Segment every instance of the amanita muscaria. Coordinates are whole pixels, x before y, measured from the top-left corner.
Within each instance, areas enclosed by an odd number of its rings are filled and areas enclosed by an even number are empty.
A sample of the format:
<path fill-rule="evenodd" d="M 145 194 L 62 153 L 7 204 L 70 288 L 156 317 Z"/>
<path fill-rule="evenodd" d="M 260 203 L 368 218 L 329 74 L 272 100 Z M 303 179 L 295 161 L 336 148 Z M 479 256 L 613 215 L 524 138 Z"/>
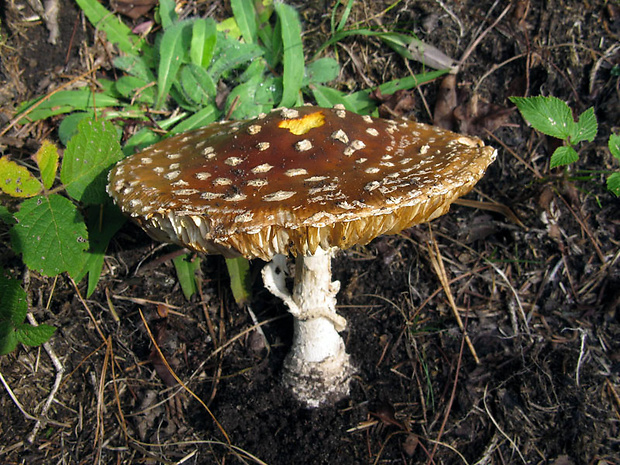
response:
<path fill-rule="evenodd" d="M 283 379 L 299 400 L 311 407 L 332 402 L 348 394 L 352 366 L 339 332 L 345 329 L 346 320 L 336 313 L 336 296 L 341 284 L 331 279 L 331 258 L 336 250 L 367 243 L 381 234 L 393 234 L 418 223 L 429 221 L 447 212 L 454 200 L 472 189 L 496 155 L 496 151 L 479 140 L 415 122 L 377 119 L 352 113 L 339 106 L 330 109 L 308 106 L 292 109 L 278 109 L 249 121 L 221 122 L 164 140 L 120 162 L 110 173 L 108 191 L 119 206 L 157 240 L 176 243 L 202 252 L 262 259 L 269 262 L 263 270 L 264 283 L 271 292 L 284 300 L 295 320 L 293 347 L 285 362 Z M 295 256 L 295 273 L 292 293 L 285 287 L 283 256 Z"/>

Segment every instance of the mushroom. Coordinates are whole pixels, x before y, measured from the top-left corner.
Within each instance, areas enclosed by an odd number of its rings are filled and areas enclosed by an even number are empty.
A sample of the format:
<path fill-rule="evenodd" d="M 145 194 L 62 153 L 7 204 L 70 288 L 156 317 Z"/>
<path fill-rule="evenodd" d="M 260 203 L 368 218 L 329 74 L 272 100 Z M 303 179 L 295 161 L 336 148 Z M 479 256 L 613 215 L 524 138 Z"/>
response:
<path fill-rule="evenodd" d="M 331 260 L 336 250 L 367 243 L 381 234 L 393 234 L 418 223 L 429 221 L 447 212 L 452 201 L 470 191 L 496 156 L 496 151 L 475 138 L 405 120 L 395 121 L 356 115 L 339 106 L 330 109 L 309 106 L 292 109 L 278 109 L 248 121 L 221 122 L 164 140 L 122 161 L 110 172 L 108 191 L 118 205 L 157 240 L 176 243 L 202 252 L 262 259 L 268 262 L 262 273 L 266 288 L 284 301 L 294 319 L 294 340 L 283 367 L 283 380 L 302 403 L 311 408 L 347 397 L 353 367 L 339 332 L 345 330 L 346 320 L 336 312 L 336 296 L 341 284 L 331 278 Z M 286 256 L 296 257 L 292 293 L 285 284 Z"/>

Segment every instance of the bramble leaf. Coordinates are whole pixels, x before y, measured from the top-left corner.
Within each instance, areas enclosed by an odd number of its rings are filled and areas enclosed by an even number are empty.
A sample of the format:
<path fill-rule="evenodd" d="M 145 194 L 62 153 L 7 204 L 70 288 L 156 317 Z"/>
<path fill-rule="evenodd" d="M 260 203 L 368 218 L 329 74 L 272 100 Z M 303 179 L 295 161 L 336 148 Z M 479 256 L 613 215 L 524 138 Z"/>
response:
<path fill-rule="evenodd" d="M 39 168 L 43 184 L 46 189 L 50 189 L 54 181 L 58 168 L 58 159 L 59 161 L 58 149 L 56 145 L 50 141 L 44 140 L 42 145 L 34 156 L 34 158 Z"/>
<path fill-rule="evenodd" d="M 597 120 L 592 106 L 581 114 L 576 125 L 576 133 L 571 136 L 570 143 L 575 144 L 582 141 L 593 141 L 597 133 L 598 129 Z"/>
<path fill-rule="evenodd" d="M 70 196 L 86 204 L 93 204 L 102 203 L 109 198 L 105 191 L 107 171 L 113 164 L 123 158 L 120 146 L 118 133 L 112 123 L 104 121 L 96 121 L 89 119 L 79 123 L 78 132 L 69 142 L 63 158 L 61 170 L 61 180 Z"/>
<path fill-rule="evenodd" d="M 29 346 L 38 346 L 48 341 L 57 329 L 55 327 L 45 324 L 40 324 L 36 326 L 24 323 L 25 324 L 18 325 L 16 329 L 16 337 L 17 341 Z"/>
<path fill-rule="evenodd" d="M 618 197 L 620 197 L 620 173 L 613 173 L 608 177 L 607 182 L 607 188 Z"/>
<path fill-rule="evenodd" d="M 551 157 L 550 163 L 550 167 L 553 168 L 566 165 L 573 163 L 577 161 L 579 157 L 576 151 L 572 147 L 568 146 L 563 146 L 557 148 L 554 152 Z"/>
<path fill-rule="evenodd" d="M 77 276 L 83 265 L 85 258 L 85 251 L 88 246 L 88 234 L 82 217 L 73 203 L 69 200 L 57 194 L 53 194 L 48 197 L 38 196 L 24 201 L 15 215 L 17 222 L 11 229 L 11 239 L 14 251 L 22 254 L 24 263 L 31 269 L 35 270 L 46 276 L 55 276 L 66 271 L 73 277 Z"/>
<path fill-rule="evenodd" d="M 620 135 L 616 134 L 611 134 L 608 143 L 608 147 L 613 157 L 619 160 L 620 162 Z"/>
<path fill-rule="evenodd" d="M 525 120 L 529 122 L 535 129 L 550 136 L 565 140 L 578 135 L 577 126 L 573 118 L 571 110 L 565 102 L 555 97 L 536 96 L 527 98 L 521 97 L 510 97 L 510 99 L 517 107 Z"/>
<path fill-rule="evenodd" d="M 31 197 L 41 192 L 42 186 L 40 182 L 31 174 L 29 170 L 13 161 L 9 161 L 7 157 L 0 157 L 0 190 L 13 197 Z"/>

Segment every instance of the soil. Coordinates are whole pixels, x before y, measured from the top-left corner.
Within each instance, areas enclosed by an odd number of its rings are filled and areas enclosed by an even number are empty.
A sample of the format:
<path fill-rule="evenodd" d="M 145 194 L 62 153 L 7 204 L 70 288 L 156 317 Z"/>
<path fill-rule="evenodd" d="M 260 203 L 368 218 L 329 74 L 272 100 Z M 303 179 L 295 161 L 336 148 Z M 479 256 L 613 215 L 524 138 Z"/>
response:
<path fill-rule="evenodd" d="M 384 2 L 365 0 L 354 3 L 349 24 L 413 33 L 458 60 L 472 41 L 489 28 L 457 74 L 458 118 L 438 121 L 480 136 L 498 149 L 498 159 L 467 199 L 501 207 L 456 205 L 443 218 L 338 254 L 333 275 L 342 282 L 338 310 L 349 322 L 343 337 L 356 367 L 350 396 L 334 406 L 308 410 L 299 405 L 279 382 L 281 367 L 291 341 L 292 322 L 281 303 L 261 287 L 260 262 L 252 262 L 253 294 L 249 305 L 239 307 L 232 297 L 223 258 L 201 256 L 202 296 L 185 300 L 168 254 L 175 250 L 155 243 L 136 226 L 128 222 L 111 244 L 97 291 L 86 301 L 86 283 L 76 286 L 64 276 L 55 281 L 27 271 L 8 247 L 7 229 L 0 230 L 0 265 L 26 279 L 33 317 L 59 328 L 49 344 L 64 368 L 61 384 L 40 429 L 15 405 L 6 385 L 30 416 L 41 412 L 57 374 L 46 348 L 23 347 L 0 359 L 0 372 L 6 383 L 0 397 L 0 462 L 4 464 L 142 463 L 391 464 L 620 464 L 620 339 L 619 200 L 605 189 L 605 170 L 618 169 L 605 144 L 620 120 L 619 59 L 620 9 L 616 1 L 565 0 L 499 2 L 466 0 Z M 85 71 L 94 48 L 102 46 L 70 0 L 61 0 L 59 43 L 47 43 L 48 31 L 24 1 L 1 1 L 0 129 L 9 123 L 19 102 L 45 93 Z M 508 100 L 509 95 L 553 95 L 567 101 L 577 114 L 593 106 L 599 122 L 599 136 L 580 146 L 580 160 L 569 176 L 549 166 L 549 156 L 558 143 L 528 128 Z M 416 62 L 407 62 L 375 38 L 349 37 L 334 49 L 344 67 L 336 86 L 351 92 L 422 70 Z M 0 139 L 2 154 L 26 159 L 44 138 L 57 139 L 58 119 L 12 129 Z M 333 2 L 296 2 L 303 20 L 309 57 L 328 37 Z M 411 93 L 409 117 L 432 122 L 432 108 L 441 97 L 439 80 Z M 443 263 L 448 287 L 480 363 L 474 357 L 453 314 L 448 294 L 432 264 L 436 256 Z M 211 12 L 225 18 L 230 10 L 221 2 L 185 2 L 182 7 L 196 14 Z M 179 386 L 154 349 L 153 337 L 184 386 Z M 493 24 L 507 5 L 508 13 Z M 254 315 L 265 336 L 255 328 Z"/>

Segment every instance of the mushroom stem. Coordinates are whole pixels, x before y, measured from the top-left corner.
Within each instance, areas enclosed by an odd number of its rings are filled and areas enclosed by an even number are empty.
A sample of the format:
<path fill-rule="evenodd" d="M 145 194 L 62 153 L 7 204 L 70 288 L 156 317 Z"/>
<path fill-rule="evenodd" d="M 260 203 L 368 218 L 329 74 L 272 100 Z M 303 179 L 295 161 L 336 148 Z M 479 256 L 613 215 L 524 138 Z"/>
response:
<path fill-rule="evenodd" d="M 308 407 L 317 407 L 322 404 L 334 403 L 349 394 L 349 381 L 352 371 L 350 360 L 339 332 L 346 328 L 346 320 L 336 313 L 336 295 L 340 288 L 339 281 L 331 281 L 331 263 L 332 251 L 325 251 L 319 248 L 314 255 L 297 257 L 293 289 L 292 294 L 285 286 L 286 257 L 276 256 L 263 270 L 263 279 L 267 289 L 285 302 L 294 318 L 294 336 L 291 350 L 284 362 L 283 381 L 300 401 Z"/>

